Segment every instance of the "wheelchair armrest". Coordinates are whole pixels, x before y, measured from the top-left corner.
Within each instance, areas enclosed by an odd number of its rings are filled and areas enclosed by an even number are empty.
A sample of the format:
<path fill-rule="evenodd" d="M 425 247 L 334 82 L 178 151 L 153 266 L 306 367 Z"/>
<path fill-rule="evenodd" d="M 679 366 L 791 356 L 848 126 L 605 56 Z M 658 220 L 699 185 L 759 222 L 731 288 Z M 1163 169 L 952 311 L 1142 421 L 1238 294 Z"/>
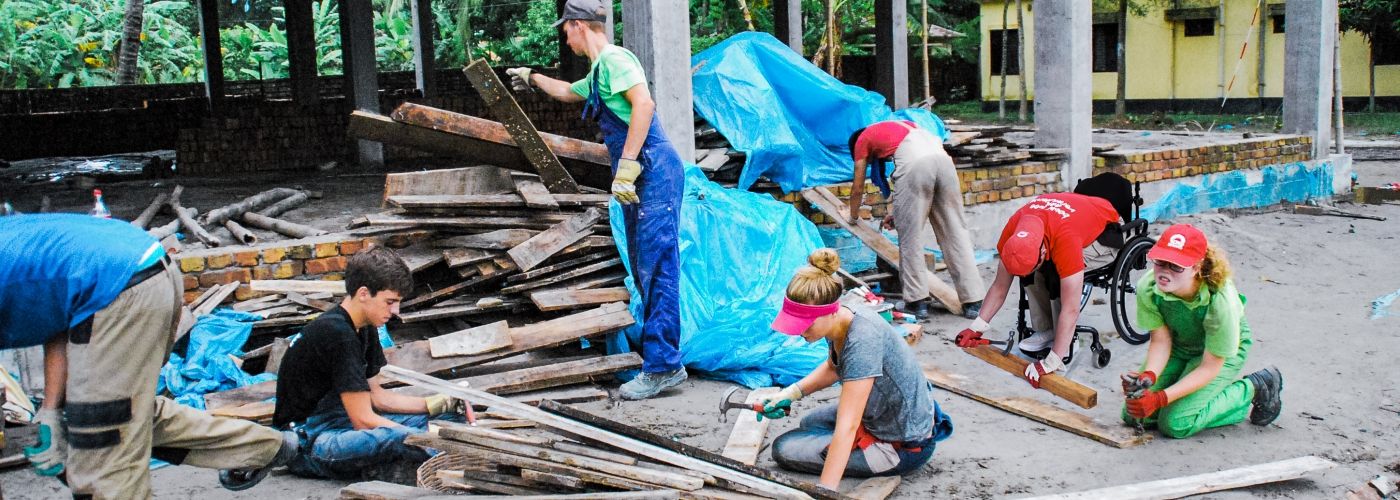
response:
<path fill-rule="evenodd" d="M 1144 227 L 1148 224 L 1148 220 L 1141 218 L 1137 218 L 1132 221 L 1122 225 L 1121 230 L 1124 234 L 1132 233 Z"/>

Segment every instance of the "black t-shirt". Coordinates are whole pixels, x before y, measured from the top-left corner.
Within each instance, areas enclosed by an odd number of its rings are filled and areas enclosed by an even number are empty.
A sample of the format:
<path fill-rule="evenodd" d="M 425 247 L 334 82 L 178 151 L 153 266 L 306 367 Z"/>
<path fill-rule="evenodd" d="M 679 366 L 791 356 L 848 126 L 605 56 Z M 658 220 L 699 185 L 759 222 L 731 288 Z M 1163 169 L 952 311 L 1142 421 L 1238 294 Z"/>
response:
<path fill-rule="evenodd" d="M 340 306 L 324 313 L 305 327 L 300 338 L 286 351 L 279 370 L 273 426 L 281 429 L 294 422 L 304 422 L 309 416 L 338 410 L 342 407 L 340 395 L 346 392 L 366 392 L 370 390 L 369 382 L 387 363 L 375 329 L 367 326 L 356 331 L 347 311 Z"/>

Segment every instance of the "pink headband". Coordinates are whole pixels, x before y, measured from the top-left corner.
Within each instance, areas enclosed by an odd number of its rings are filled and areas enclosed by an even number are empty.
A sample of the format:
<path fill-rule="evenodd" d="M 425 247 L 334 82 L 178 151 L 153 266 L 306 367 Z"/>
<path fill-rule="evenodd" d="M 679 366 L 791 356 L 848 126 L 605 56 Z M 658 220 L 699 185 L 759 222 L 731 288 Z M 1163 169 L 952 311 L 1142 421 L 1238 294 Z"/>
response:
<path fill-rule="evenodd" d="M 820 305 L 808 305 L 795 302 L 785 297 L 782 309 L 770 327 L 774 330 L 789 335 L 800 335 L 807 330 L 817 318 L 837 312 L 840 306 L 836 302 Z"/>

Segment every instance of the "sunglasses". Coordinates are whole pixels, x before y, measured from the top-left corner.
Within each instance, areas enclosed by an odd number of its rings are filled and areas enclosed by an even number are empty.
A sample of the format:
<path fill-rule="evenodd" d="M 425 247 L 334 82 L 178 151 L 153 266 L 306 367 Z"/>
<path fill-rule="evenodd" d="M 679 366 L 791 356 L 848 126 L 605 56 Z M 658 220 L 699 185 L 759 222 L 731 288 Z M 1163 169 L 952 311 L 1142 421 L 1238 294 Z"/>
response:
<path fill-rule="evenodd" d="M 1187 268 L 1178 265 L 1167 261 L 1155 259 L 1151 261 L 1156 268 L 1169 270 L 1174 273 L 1183 273 Z"/>

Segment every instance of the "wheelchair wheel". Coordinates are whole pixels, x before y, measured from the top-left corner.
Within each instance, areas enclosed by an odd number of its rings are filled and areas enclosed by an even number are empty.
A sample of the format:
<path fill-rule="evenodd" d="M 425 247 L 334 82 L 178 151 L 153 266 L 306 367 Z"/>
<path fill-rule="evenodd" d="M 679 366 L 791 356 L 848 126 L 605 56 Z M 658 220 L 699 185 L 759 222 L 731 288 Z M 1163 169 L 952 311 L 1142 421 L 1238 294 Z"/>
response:
<path fill-rule="evenodd" d="M 1136 310 L 1136 283 L 1147 271 L 1147 261 L 1146 254 L 1156 242 L 1151 237 L 1139 236 L 1129 241 L 1124 247 L 1115 263 L 1111 285 L 1109 288 L 1111 313 L 1114 325 L 1123 340 L 1131 345 L 1140 345 L 1148 340 L 1150 332 L 1138 329 L 1132 323 L 1132 315 Z"/>
<path fill-rule="evenodd" d="M 1108 365 L 1111 359 L 1111 351 L 1106 348 L 1101 348 L 1096 354 L 1094 361 L 1094 366 L 1097 368 L 1103 368 Z"/>

